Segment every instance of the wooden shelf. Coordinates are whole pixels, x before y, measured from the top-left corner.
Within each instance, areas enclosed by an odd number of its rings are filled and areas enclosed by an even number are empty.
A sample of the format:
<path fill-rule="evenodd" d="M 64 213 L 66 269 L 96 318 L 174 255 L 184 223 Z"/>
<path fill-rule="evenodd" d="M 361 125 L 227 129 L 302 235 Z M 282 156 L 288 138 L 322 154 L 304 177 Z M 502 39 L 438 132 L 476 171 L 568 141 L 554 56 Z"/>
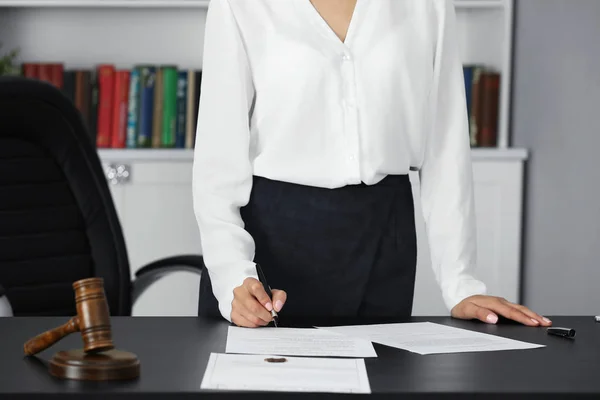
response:
<path fill-rule="evenodd" d="M 456 8 L 461 9 L 501 9 L 505 8 L 505 1 L 501 0 L 454 0 L 454 4 Z"/>
<path fill-rule="evenodd" d="M 207 8 L 211 0 L 0 0 L 0 7 L 101 7 L 132 8 Z M 505 4 L 504 0 L 455 0 L 454 3 L 457 8 L 462 9 L 487 9 L 489 8 L 500 9 L 504 8 Z"/>
<path fill-rule="evenodd" d="M 204 15 L 211 0 L 0 0 L 0 26 L 1 40 L 6 48 L 20 48 L 22 60 L 61 60 L 67 68 L 92 68 L 96 62 L 112 62 L 120 68 L 129 68 L 140 62 L 155 64 L 177 64 L 183 69 L 191 68 L 198 69 L 202 63 L 202 52 Z M 512 41 L 514 0 L 452 0 L 459 13 L 457 24 L 460 31 L 459 39 L 464 64 L 481 64 L 501 73 L 501 82 L 498 119 L 498 143 L 500 148 L 510 147 L 509 125 L 511 108 Z M 183 37 L 189 38 L 187 46 L 171 46 Z M 143 45 L 151 41 L 153 46 Z M 189 51 L 190 47 L 201 51 Z M 41 36 L 34 32 L 45 32 Z M 82 53 L 81 48 L 90 49 Z M 157 25 L 165 28 L 156 30 Z"/>
<path fill-rule="evenodd" d="M 189 162 L 193 160 L 194 150 L 186 149 L 98 149 L 101 160 L 106 162 L 119 161 L 174 161 Z M 523 160 L 527 159 L 528 153 L 526 149 L 516 148 L 512 149 L 482 148 L 474 148 L 472 151 L 472 157 L 473 161 L 511 160 Z"/>

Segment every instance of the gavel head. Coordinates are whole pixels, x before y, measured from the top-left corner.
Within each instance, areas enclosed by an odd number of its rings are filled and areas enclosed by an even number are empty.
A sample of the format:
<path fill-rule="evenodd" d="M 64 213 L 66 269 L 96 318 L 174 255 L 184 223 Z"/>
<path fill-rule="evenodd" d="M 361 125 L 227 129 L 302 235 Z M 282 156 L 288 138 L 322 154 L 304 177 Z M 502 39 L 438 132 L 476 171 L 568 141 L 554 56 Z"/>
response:
<path fill-rule="evenodd" d="M 112 335 L 109 310 L 104 290 L 103 279 L 95 277 L 76 281 L 73 285 L 75 296 L 78 323 L 84 346 L 83 350 L 88 353 L 100 352 L 113 349 Z"/>

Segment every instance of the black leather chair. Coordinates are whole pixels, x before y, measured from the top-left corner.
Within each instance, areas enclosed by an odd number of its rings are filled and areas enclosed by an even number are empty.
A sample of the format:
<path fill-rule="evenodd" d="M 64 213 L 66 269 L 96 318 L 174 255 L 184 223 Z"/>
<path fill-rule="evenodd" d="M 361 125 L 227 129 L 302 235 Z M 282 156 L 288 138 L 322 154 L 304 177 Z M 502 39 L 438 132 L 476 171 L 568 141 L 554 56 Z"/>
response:
<path fill-rule="evenodd" d="M 111 316 L 131 316 L 132 306 L 146 288 L 166 274 L 177 271 L 191 271 L 201 275 L 203 262 L 200 255 L 183 255 L 159 260 L 139 269 L 132 282 L 126 248 L 121 228 L 99 157 L 80 114 L 71 101 L 58 89 L 44 82 L 17 77 L 0 77 L 0 280 L 15 316 L 42 315 L 71 316 L 76 314 L 72 282 L 89 277 L 103 277 Z"/>

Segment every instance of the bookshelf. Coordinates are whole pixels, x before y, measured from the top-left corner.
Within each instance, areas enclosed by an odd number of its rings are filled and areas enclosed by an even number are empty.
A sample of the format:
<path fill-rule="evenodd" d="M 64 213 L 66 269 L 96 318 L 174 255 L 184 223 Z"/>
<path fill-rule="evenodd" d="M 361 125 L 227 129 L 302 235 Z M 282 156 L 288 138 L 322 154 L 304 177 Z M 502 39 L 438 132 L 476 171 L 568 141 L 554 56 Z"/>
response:
<path fill-rule="evenodd" d="M 206 11 L 210 0 L 0 0 L 0 40 L 3 44 L 1 51 L 17 47 L 22 51 L 18 61 L 63 62 L 66 69 L 89 68 L 101 63 L 112 63 L 118 68 L 130 68 L 136 64 L 172 64 L 184 69 L 201 69 Z M 462 60 L 466 64 L 482 64 L 501 72 L 497 148 L 472 148 L 475 188 L 478 241 L 478 276 L 484 280 L 492 294 L 504 297 L 511 301 L 519 301 L 523 167 L 529 152 L 510 146 L 510 131 L 512 45 L 514 0 L 455 0 Z M 193 149 L 99 149 L 99 156 L 107 168 L 126 170 L 128 174 L 127 182 L 111 184 L 111 192 L 123 228 L 133 274 L 138 267 L 152 260 L 172 255 L 199 252 L 200 239 L 193 211 L 191 192 Z M 194 276 L 180 275 L 162 279 L 140 300 L 141 304 L 134 308 L 134 315 L 196 315 L 198 279 Z M 447 315 L 431 270 L 419 201 L 415 205 L 419 253 L 413 314 L 421 315 Z M 419 198 L 419 184 L 414 184 L 414 197 Z"/>
<path fill-rule="evenodd" d="M 203 29 L 209 0 L 0 0 L 0 39 L 4 44 L 3 49 L 20 47 L 22 60 L 30 60 L 63 62 L 66 68 L 89 68 L 101 62 L 112 63 L 121 68 L 128 68 L 142 62 L 152 64 L 175 64 L 183 68 L 201 68 L 202 58 Z M 502 73 L 499 106 L 497 150 L 501 151 L 511 148 L 509 130 L 510 114 L 513 14 L 513 0 L 454 0 L 457 13 L 462 59 L 465 64 L 482 64 Z M 172 46 L 177 42 L 186 43 L 181 46 Z"/>
<path fill-rule="evenodd" d="M 153 7 L 170 8 L 177 7 L 204 8 L 208 7 L 210 0 L 0 0 L 0 6 L 13 7 Z M 454 4 L 458 8 L 505 8 L 507 3 L 503 0 L 454 0 Z"/>

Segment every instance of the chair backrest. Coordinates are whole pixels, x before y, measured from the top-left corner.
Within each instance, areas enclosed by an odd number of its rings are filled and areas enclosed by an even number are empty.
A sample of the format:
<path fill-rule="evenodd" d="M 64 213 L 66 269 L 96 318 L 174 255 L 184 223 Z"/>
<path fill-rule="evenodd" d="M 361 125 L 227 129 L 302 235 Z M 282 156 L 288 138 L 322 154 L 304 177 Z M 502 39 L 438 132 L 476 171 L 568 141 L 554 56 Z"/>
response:
<path fill-rule="evenodd" d="M 36 315 L 68 316 L 76 313 L 72 283 L 77 280 L 94 276 L 103 278 L 111 315 L 131 315 L 130 287 L 130 272 L 124 239 L 110 192 L 99 157 L 80 114 L 71 101 L 58 89 L 48 83 L 17 77 L 0 77 L 0 282 L 4 287 L 15 316 Z"/>

